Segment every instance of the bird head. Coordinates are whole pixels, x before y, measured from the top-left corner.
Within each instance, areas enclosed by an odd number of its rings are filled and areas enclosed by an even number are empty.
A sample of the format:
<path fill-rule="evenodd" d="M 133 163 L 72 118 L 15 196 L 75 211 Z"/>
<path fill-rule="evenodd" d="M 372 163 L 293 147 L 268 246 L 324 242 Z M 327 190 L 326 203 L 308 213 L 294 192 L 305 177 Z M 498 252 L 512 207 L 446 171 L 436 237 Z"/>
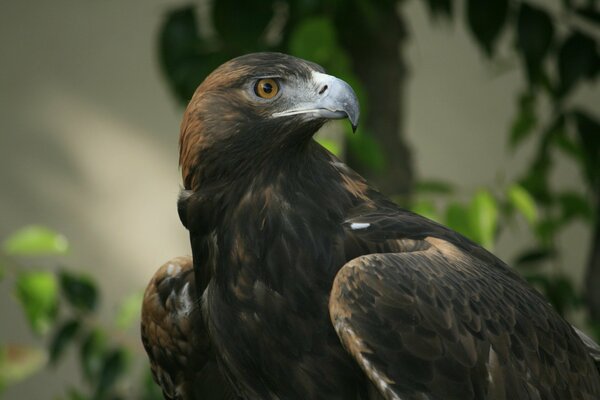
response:
<path fill-rule="evenodd" d="M 318 129 L 328 120 L 348 118 L 354 129 L 358 123 L 359 115 L 358 100 L 352 88 L 343 80 L 324 73 L 323 68 L 314 63 L 280 53 L 254 53 L 239 57 L 225 63 L 212 72 L 197 89 L 186 110 L 181 127 L 180 146 L 180 162 L 186 188 L 191 188 L 194 177 L 201 164 L 214 163 L 213 157 L 219 157 L 220 163 L 225 159 L 239 162 L 243 158 L 256 158 L 271 154 L 273 150 L 283 153 L 285 149 L 296 149 L 307 143 Z"/>

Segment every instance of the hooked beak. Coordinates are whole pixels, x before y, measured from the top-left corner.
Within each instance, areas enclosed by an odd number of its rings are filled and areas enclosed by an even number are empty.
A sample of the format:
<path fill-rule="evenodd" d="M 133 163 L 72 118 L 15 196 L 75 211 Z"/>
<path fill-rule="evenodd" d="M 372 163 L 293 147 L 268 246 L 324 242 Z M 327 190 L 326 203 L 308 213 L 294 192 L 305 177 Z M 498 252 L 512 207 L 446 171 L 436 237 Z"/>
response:
<path fill-rule="evenodd" d="M 312 76 L 312 84 L 307 92 L 303 93 L 304 99 L 298 99 L 299 101 L 294 108 L 272 114 L 272 117 L 278 117 L 302 114 L 307 114 L 314 118 L 335 119 L 341 119 L 348 118 L 352 126 L 353 132 L 357 129 L 360 113 L 358 100 L 354 91 L 349 84 L 342 80 L 333 76 L 318 72 L 313 71 Z"/>

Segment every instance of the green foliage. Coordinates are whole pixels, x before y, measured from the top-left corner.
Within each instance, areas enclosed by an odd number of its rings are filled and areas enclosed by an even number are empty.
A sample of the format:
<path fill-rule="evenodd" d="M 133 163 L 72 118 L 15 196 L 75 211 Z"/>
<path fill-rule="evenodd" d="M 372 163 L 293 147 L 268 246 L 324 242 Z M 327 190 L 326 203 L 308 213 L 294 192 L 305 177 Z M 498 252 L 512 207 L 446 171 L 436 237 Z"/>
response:
<path fill-rule="evenodd" d="M 535 7 L 526 2 L 522 2 L 519 8 L 517 24 L 517 46 L 525 64 L 527 75 L 531 85 L 535 85 L 539 83 L 542 77 L 542 64 L 550 49 L 554 34 L 554 26 L 550 17 L 543 9 Z"/>
<path fill-rule="evenodd" d="M 316 138 L 316 141 L 322 146 L 330 152 L 338 157 L 342 157 L 342 150 L 340 145 L 337 141 L 329 139 L 321 138 Z"/>
<path fill-rule="evenodd" d="M 595 116 L 581 110 L 569 108 L 568 96 L 575 92 L 578 85 L 596 78 L 600 69 L 600 58 L 597 41 L 588 32 L 567 23 L 567 29 L 557 27 L 573 13 L 585 19 L 597 30 L 600 25 L 600 15 L 595 1 L 576 6 L 574 1 L 566 0 L 562 2 L 562 10 L 557 14 L 542 3 L 519 0 L 507 6 L 507 2 L 467 1 L 467 22 L 474 39 L 488 57 L 494 58 L 496 52 L 494 44 L 505 32 L 516 40 L 515 53 L 522 61 L 523 71 L 528 83 L 517 98 L 517 111 L 508 133 L 508 143 L 512 151 L 527 141 L 536 143 L 536 150 L 531 162 L 516 182 L 509 182 L 502 195 L 492 196 L 492 191 L 476 193 L 468 204 L 450 200 L 446 205 L 445 222 L 458 231 L 489 247 L 516 215 L 522 215 L 535 238 L 535 244 L 527 246 L 515 260 L 515 265 L 523 270 L 529 280 L 541 290 L 562 314 L 583 306 L 581 298 L 568 278 L 560 272 L 560 254 L 556 238 L 571 221 L 578 219 L 589 223 L 599 216 L 600 210 L 594 208 L 600 195 L 600 124 Z M 557 152 L 567 155 L 578 167 L 586 181 L 588 188 L 580 191 L 568 190 L 552 187 L 550 178 L 556 165 L 555 158 Z M 558 272 L 547 274 L 541 269 L 551 264 Z M 439 5 L 428 2 L 432 13 L 439 12 Z M 545 113 L 538 112 L 546 105 L 550 111 Z M 496 213 L 500 224 L 493 223 Z M 424 196 L 423 192 L 417 191 L 418 196 Z M 548 115 L 544 121 L 540 115 Z M 474 225 L 471 218 L 478 220 Z"/>
<path fill-rule="evenodd" d="M 453 14 L 453 0 L 427 0 L 427 4 L 430 11 L 431 15 L 434 19 L 438 17 L 442 17 L 451 18 Z"/>
<path fill-rule="evenodd" d="M 50 362 L 55 363 L 63 353 L 66 348 L 75 338 L 75 337 L 81 328 L 81 324 L 76 318 L 68 320 L 58 327 L 57 331 L 52 338 L 50 344 Z"/>
<path fill-rule="evenodd" d="M 169 12 L 162 26 L 159 38 L 159 48 L 161 65 L 169 83 L 177 98 L 182 103 L 187 103 L 202 80 L 213 70 L 228 59 L 227 55 L 213 51 L 213 44 L 209 41 L 200 37 L 199 30 L 193 6 L 186 6 Z"/>
<path fill-rule="evenodd" d="M 105 333 L 99 329 L 93 329 L 82 338 L 79 347 L 79 354 L 80 362 L 85 378 L 90 381 L 99 376 L 103 367 L 105 355 L 107 353 L 108 345 L 108 340 Z"/>
<path fill-rule="evenodd" d="M 525 273 L 526 279 L 540 290 L 545 295 L 556 310 L 563 315 L 570 309 L 578 308 L 582 303 L 582 298 L 577 292 L 570 278 L 565 275 L 558 275 L 554 276 L 540 273 Z"/>
<path fill-rule="evenodd" d="M 115 320 L 115 325 L 120 329 L 124 330 L 130 327 L 134 321 L 136 321 L 140 314 L 142 306 L 143 296 L 143 291 L 139 291 L 131 294 L 127 296 L 121 304 L 117 312 Z"/>
<path fill-rule="evenodd" d="M 46 362 L 47 356 L 44 350 L 38 347 L 34 346 L 11 344 L 0 344 L 0 394 L 8 386 L 16 383 L 27 378 L 40 369 Z"/>
<path fill-rule="evenodd" d="M 412 211 L 432 220 L 437 222 L 441 222 L 441 219 L 439 215 L 433 202 L 426 200 L 420 200 L 413 203 L 411 209 Z"/>
<path fill-rule="evenodd" d="M 522 214 L 527 220 L 531 226 L 534 226 L 538 220 L 538 213 L 534 198 L 521 186 L 517 184 L 512 184 L 507 191 L 508 199 L 511 206 Z"/>
<path fill-rule="evenodd" d="M 413 211 L 442 223 L 451 228 L 461 233 L 472 240 L 478 242 L 488 249 L 492 249 L 495 241 L 498 224 L 498 210 L 499 206 L 497 201 L 488 190 L 480 189 L 473 196 L 469 202 L 465 204 L 451 199 L 447 204 L 444 211 L 439 212 L 432 201 L 420 200 L 411 207 Z M 429 206 L 424 209 L 423 204 Z"/>
<path fill-rule="evenodd" d="M 515 119 L 512 124 L 509 139 L 509 144 L 513 149 L 519 145 L 527 137 L 534 133 L 534 129 L 537 125 L 536 102 L 536 97 L 533 92 L 529 91 L 519 96 L 518 105 L 518 111 Z"/>
<path fill-rule="evenodd" d="M 18 274 L 16 285 L 16 297 L 20 302 L 25 312 L 27 318 L 33 331 L 38 334 L 44 334 L 49 330 L 57 315 L 58 307 L 58 284 L 54 274 L 46 271 L 29 271 Z"/>
<path fill-rule="evenodd" d="M 131 398 L 131 388 L 124 394 L 121 382 L 127 378 L 130 385 L 139 379 L 135 397 L 145 400 L 157 400 L 162 398 L 156 385 L 148 385 L 149 369 L 144 362 L 144 371 L 134 371 L 132 359 L 134 355 L 145 360 L 145 356 L 139 353 L 139 346 L 135 346 L 118 339 L 140 314 L 142 293 L 138 291 L 126 298 L 117 316 L 116 332 L 113 327 L 107 328 L 98 323 L 95 315 L 100 302 L 100 291 L 92 277 L 64 268 L 53 271 L 22 264 L 21 259 L 33 255 L 52 255 L 63 254 L 64 247 L 60 242 L 67 243 L 63 236 L 43 227 L 22 229 L 8 238 L 0 256 L 14 282 L 16 297 L 33 331 L 47 341 L 47 350 L 40 346 L 9 343 L 0 345 L 0 395 L 3 388 L 26 378 L 45 366 L 57 366 L 70 349 L 77 349 L 80 368 L 83 374 L 85 384 L 84 388 L 69 387 L 65 393 L 64 399 L 95 400 Z M 56 238 L 60 238 L 58 247 Z"/>
<path fill-rule="evenodd" d="M 471 230 L 472 224 L 471 226 L 470 215 L 467 204 L 466 206 L 456 201 L 452 201 L 447 206 L 445 214 L 446 218 L 445 223 L 447 226 L 468 237 L 473 238 L 475 237 Z"/>
<path fill-rule="evenodd" d="M 66 253 L 69 247 L 68 242 L 64 236 L 44 227 L 35 226 L 28 226 L 16 232 L 4 241 L 3 246 L 3 250 L 6 254 L 15 256 L 22 255 L 34 256 L 45 255 L 61 255 Z"/>
<path fill-rule="evenodd" d="M 588 1 L 589 4 L 578 7 L 573 10 L 576 14 L 591 23 L 598 25 L 600 25 L 600 12 L 597 10 L 595 1 Z"/>
<path fill-rule="evenodd" d="M 594 211 L 589 201 L 585 196 L 573 191 L 566 191 L 558 194 L 557 197 L 558 206 L 560 210 L 560 220 L 563 224 L 567 223 L 576 218 L 579 218 L 583 221 L 589 223 L 593 220 L 594 215 Z"/>
<path fill-rule="evenodd" d="M 90 312 L 95 310 L 98 300 L 98 290 L 95 284 L 90 277 L 77 274 L 65 270 L 61 270 L 59 274 L 60 285 L 63 295 L 70 305 L 82 312 Z"/>
<path fill-rule="evenodd" d="M 506 22 L 508 11 L 508 0 L 467 0 L 467 24 L 478 43 L 487 55 L 491 56 L 494 50 L 495 44 Z"/>
<path fill-rule="evenodd" d="M 579 145 L 581 149 L 583 168 L 590 188 L 599 196 L 600 188 L 600 122 L 595 118 L 586 112 L 575 110 L 572 115 L 575 120 L 577 131 Z"/>
<path fill-rule="evenodd" d="M 586 78 L 593 78 L 597 72 L 598 68 L 598 55 L 596 52 L 596 44 L 593 39 L 580 32 L 576 31 L 570 34 L 561 44 L 558 56 L 558 69 L 560 81 L 560 96 L 566 96 L 577 83 Z"/>
<path fill-rule="evenodd" d="M 328 65 L 334 63 L 342 63 L 347 65 L 339 67 L 339 69 L 347 69 L 348 60 L 346 55 L 342 53 L 341 61 L 336 59 L 340 54 L 334 54 L 340 51 L 335 27 L 329 18 L 322 16 L 317 16 L 303 19 L 293 31 L 290 38 L 289 49 L 291 52 L 299 57 L 310 60 L 322 65 Z"/>
<path fill-rule="evenodd" d="M 454 193 L 455 187 L 450 183 L 438 180 L 421 180 L 416 183 L 415 187 L 415 191 L 418 193 L 432 194 L 443 195 L 450 195 Z"/>
<path fill-rule="evenodd" d="M 537 267 L 541 264 L 552 259 L 555 255 L 553 251 L 549 249 L 541 247 L 535 247 L 524 251 L 516 258 L 515 262 L 515 266 L 524 269 L 524 268 Z"/>
<path fill-rule="evenodd" d="M 380 144 L 367 134 L 362 131 L 364 130 L 360 129 L 352 136 L 348 137 L 348 149 L 353 152 L 359 163 L 370 168 L 370 170 L 379 173 L 383 173 L 386 165 L 386 159 L 383 154 Z"/>
<path fill-rule="evenodd" d="M 263 35 L 273 15 L 273 0 L 246 0 L 242 2 L 235 0 L 220 0 L 213 3 L 213 22 L 219 37 L 229 48 L 234 53 L 241 54 L 253 51 L 264 39 Z"/>
<path fill-rule="evenodd" d="M 488 190 L 480 189 L 474 195 L 470 206 L 468 215 L 472 234 L 474 240 L 480 243 L 485 247 L 491 249 L 495 241 L 496 231 L 498 223 L 498 206 L 496 200 Z"/>
<path fill-rule="evenodd" d="M 129 362 L 129 356 L 126 350 L 120 347 L 117 347 L 107 352 L 104 356 L 99 374 L 95 380 L 96 384 L 94 394 L 94 398 L 102 399 L 111 397 L 110 394 L 118 380 L 123 377 L 123 376 L 127 370 Z"/>
<path fill-rule="evenodd" d="M 449 198 L 441 208 L 436 205 L 432 198 L 442 194 L 447 196 L 454 191 L 451 185 L 436 181 L 432 181 L 417 186 L 417 199 L 411 206 L 411 210 L 438 222 L 442 223 L 487 248 L 492 249 L 498 235 L 501 206 L 501 201 L 493 196 L 492 192 L 482 188 L 476 191 L 468 202 L 464 203 Z"/>

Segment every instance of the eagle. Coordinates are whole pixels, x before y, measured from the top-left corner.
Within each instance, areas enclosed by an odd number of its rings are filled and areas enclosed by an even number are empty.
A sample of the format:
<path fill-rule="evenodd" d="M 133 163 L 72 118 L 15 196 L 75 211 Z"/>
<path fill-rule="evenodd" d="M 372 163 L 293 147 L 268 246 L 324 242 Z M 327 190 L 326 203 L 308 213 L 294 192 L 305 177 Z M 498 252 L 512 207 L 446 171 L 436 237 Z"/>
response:
<path fill-rule="evenodd" d="M 193 257 L 177 257 L 161 267 L 149 283 L 143 301 L 141 333 L 154 376 L 166 399 L 376 399 L 397 400 L 452 399 L 600 399 L 600 347 L 562 318 L 541 295 L 504 262 L 474 242 L 447 227 L 397 206 L 312 138 L 327 121 L 347 118 L 355 129 L 359 119 L 359 104 L 352 88 L 314 63 L 280 53 L 255 53 L 238 57 L 220 66 L 201 83 L 185 111 L 180 132 L 180 165 L 184 184 L 178 202 L 179 217 L 189 233 Z"/>

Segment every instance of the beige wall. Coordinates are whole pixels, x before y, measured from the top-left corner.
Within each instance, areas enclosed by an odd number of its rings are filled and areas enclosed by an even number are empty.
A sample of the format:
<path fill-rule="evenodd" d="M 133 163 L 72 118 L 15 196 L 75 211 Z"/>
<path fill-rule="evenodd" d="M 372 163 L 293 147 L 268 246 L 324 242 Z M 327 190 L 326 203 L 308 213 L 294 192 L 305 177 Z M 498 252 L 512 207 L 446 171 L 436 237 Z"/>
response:
<path fill-rule="evenodd" d="M 177 163 L 177 137 L 181 111 L 175 104 L 158 69 L 155 52 L 157 31 L 164 9 L 179 3 L 165 0 L 141 1 L 4 1 L 0 15 L 0 156 L 0 238 L 25 224 L 40 223 L 62 231 L 71 241 L 73 250 L 67 264 L 87 270 L 99 279 L 104 292 L 104 316 L 110 315 L 119 299 L 134 289 L 142 287 L 158 265 L 171 256 L 189 253 L 186 234 L 176 216 L 175 201 L 179 186 Z M 414 1 L 405 9 L 412 38 L 407 50 L 411 74 L 407 96 L 406 131 L 414 152 L 419 176 L 457 181 L 467 190 L 496 183 L 499 175 L 511 176 L 522 167 L 528 150 L 519 151 L 515 162 L 506 150 L 506 129 L 514 111 L 514 95 L 522 83 L 517 68 L 499 73 L 497 66 L 483 59 L 459 23 L 432 28 L 420 3 Z M 69 365 L 56 373 L 44 372 L 6 392 L 6 399 L 50 399 L 71 379 Z M 8 281 L 0 285 L 0 341 L 33 341 L 8 291 Z M 578 280 L 588 238 L 581 227 L 574 226 L 565 236 L 565 245 L 574 248 L 568 255 Z M 577 188 L 580 181 L 572 165 L 564 162 L 556 180 Z M 579 100 L 591 108 L 600 104 L 598 87 L 581 94 Z M 506 236 L 497 250 L 500 255 L 508 259 L 515 244 Z"/>

